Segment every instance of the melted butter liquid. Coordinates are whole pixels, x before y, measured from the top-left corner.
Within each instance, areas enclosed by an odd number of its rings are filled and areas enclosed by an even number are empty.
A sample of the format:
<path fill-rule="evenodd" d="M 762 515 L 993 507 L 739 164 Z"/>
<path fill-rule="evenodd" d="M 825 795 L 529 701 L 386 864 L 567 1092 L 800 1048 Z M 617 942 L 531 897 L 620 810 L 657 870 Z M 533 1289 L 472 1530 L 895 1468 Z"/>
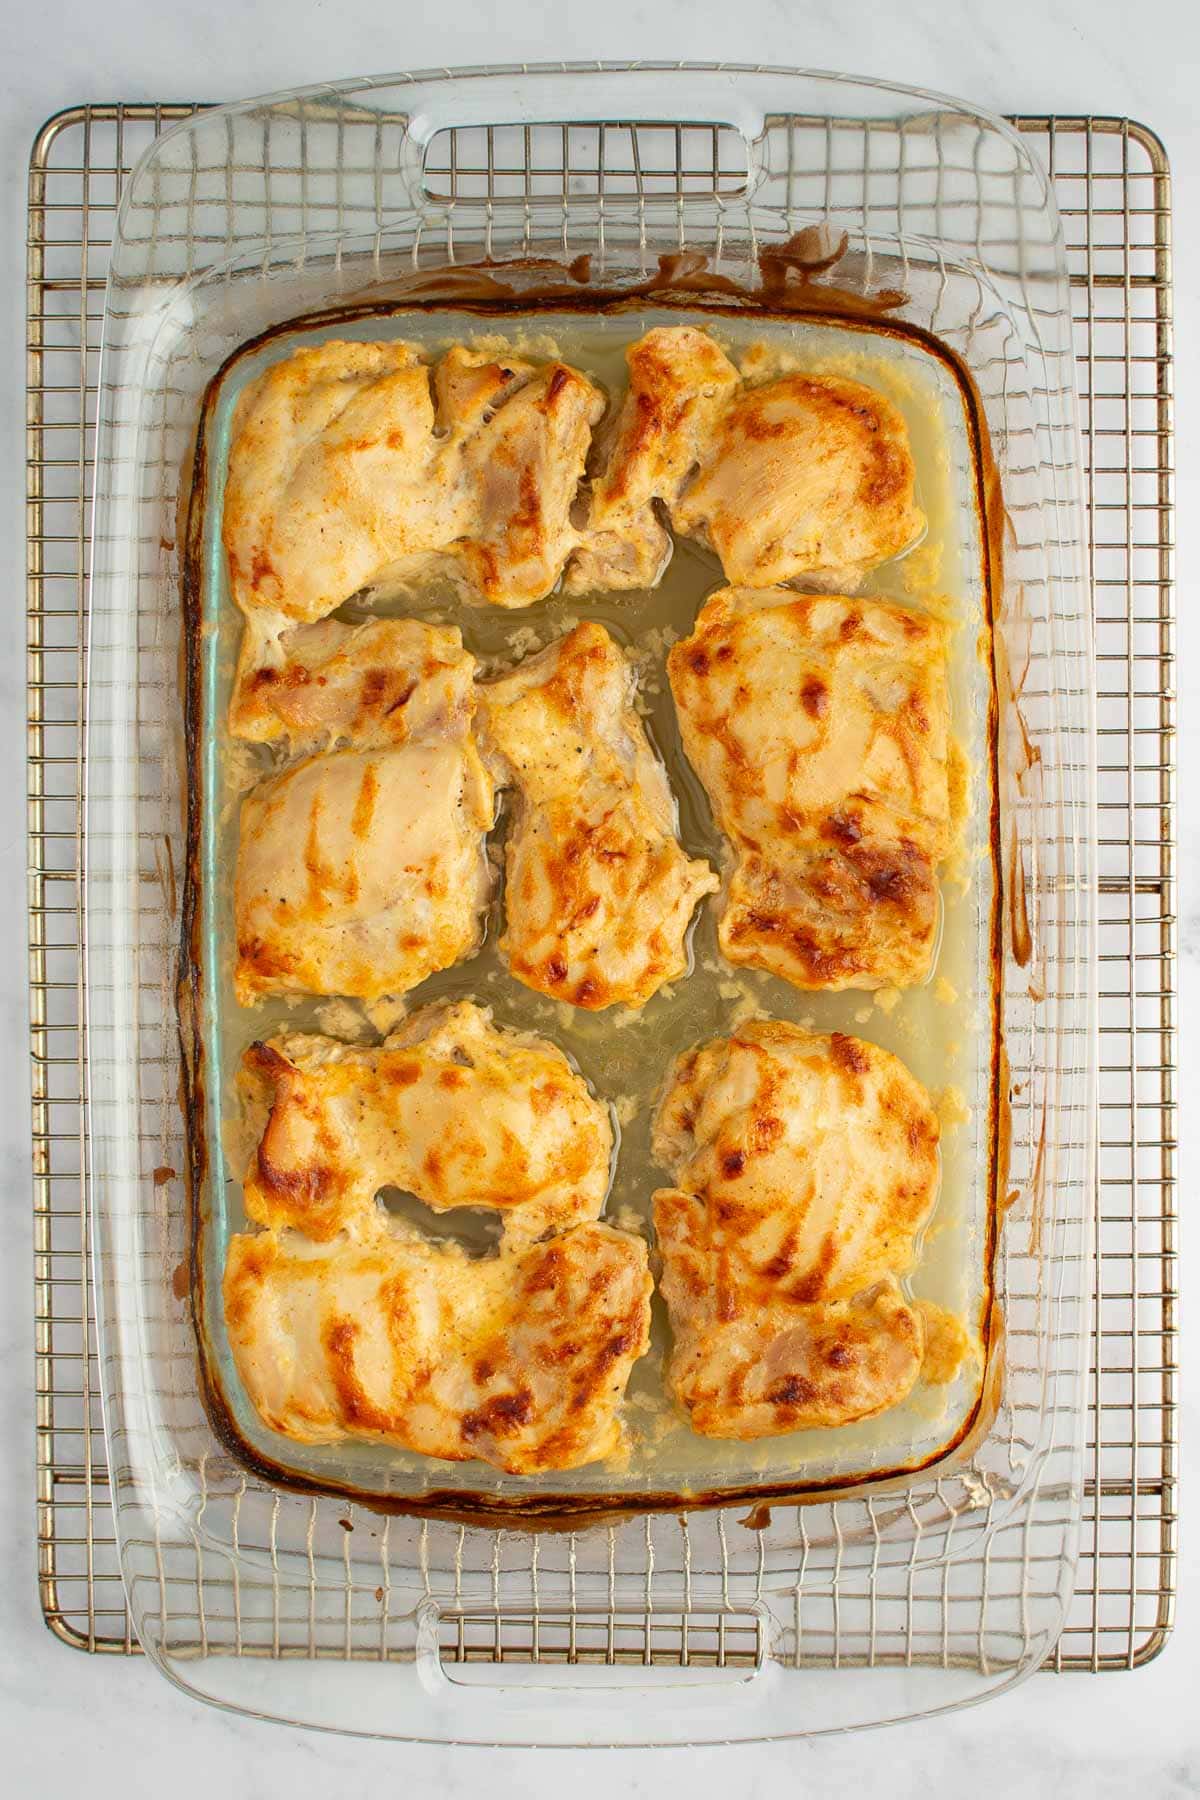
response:
<path fill-rule="evenodd" d="M 499 1023 L 545 1034 L 564 1049 L 620 1121 L 607 1218 L 652 1237 L 649 1200 L 669 1176 L 651 1163 L 650 1130 L 654 1105 L 677 1053 L 759 1014 L 869 1038 L 898 1054 L 943 1103 L 942 1184 L 906 1288 L 957 1313 L 977 1333 L 983 1303 L 990 1181 L 987 1139 L 991 1038 L 988 924 L 993 898 L 988 839 L 988 675 L 979 647 L 984 614 L 981 545 L 962 399 L 947 369 L 917 345 L 851 327 L 790 320 L 700 319 L 730 354 L 763 375 L 797 366 L 852 376 L 883 389 L 903 411 L 911 437 L 928 534 L 912 552 L 876 570 L 860 590 L 935 611 L 954 622 L 950 675 L 953 732 L 968 761 L 973 808 L 943 888 L 941 947 L 929 983 L 901 993 L 802 993 L 769 974 L 730 968 L 716 950 L 717 895 L 703 901 L 691 932 L 691 971 L 635 1013 L 618 1007 L 592 1015 L 534 993 L 512 980 L 495 948 L 503 928 L 500 882 L 482 949 L 473 959 L 432 977 L 406 997 L 407 1009 L 461 997 L 489 1005 Z M 210 1148 L 213 1176 L 204 1235 L 208 1335 L 231 1409 L 245 1438 L 291 1469 L 393 1495 L 456 1487 L 489 1493 L 682 1491 L 732 1484 L 825 1481 L 926 1460 L 959 1432 L 982 1388 L 982 1358 L 976 1357 L 947 1388 L 918 1387 L 904 1404 L 864 1424 L 740 1445 L 695 1436 L 664 1394 L 663 1359 L 670 1340 L 664 1305 L 655 1293 L 652 1350 L 635 1368 L 628 1393 L 629 1455 L 621 1462 L 524 1482 L 475 1464 L 449 1465 L 370 1444 L 300 1447 L 265 1431 L 244 1400 L 224 1340 L 218 1296 L 228 1234 L 244 1227 L 239 1181 L 247 1153 L 233 1081 L 246 1044 L 279 1031 L 323 1030 L 372 1042 L 379 1035 L 356 1002 L 274 1001 L 242 1010 L 232 994 L 232 887 L 239 795 L 270 766 L 267 752 L 232 744 L 223 723 L 241 623 L 228 595 L 219 533 L 231 409 L 244 383 L 302 339 L 298 333 L 235 365 L 218 404 L 206 558 L 208 769 L 203 877 L 208 976 L 208 1053 L 220 1078 L 211 1080 Z M 715 557 L 681 539 L 661 584 L 652 592 L 550 600 L 520 611 L 465 604 L 447 585 L 413 597 L 363 596 L 342 610 L 346 617 L 403 612 L 456 625 L 487 673 L 510 665 L 586 618 L 600 620 L 636 659 L 641 711 L 679 802 L 679 837 L 688 852 L 722 870 L 727 855 L 704 792 L 682 751 L 664 663 L 669 645 L 689 631 L 702 601 L 724 581 Z M 490 329 L 473 315 L 402 315 L 303 335 L 303 342 L 330 336 L 407 337 L 438 351 L 450 342 L 481 341 L 561 357 L 585 370 L 619 401 L 624 385 L 624 346 L 651 326 L 687 316 L 649 307 L 642 313 L 588 319 L 541 313 Z M 495 1240 L 494 1222 L 465 1213 L 437 1218 L 412 1201 L 400 1207 L 406 1222 L 484 1253 Z M 503 810 L 492 849 L 498 857 L 507 819 Z"/>

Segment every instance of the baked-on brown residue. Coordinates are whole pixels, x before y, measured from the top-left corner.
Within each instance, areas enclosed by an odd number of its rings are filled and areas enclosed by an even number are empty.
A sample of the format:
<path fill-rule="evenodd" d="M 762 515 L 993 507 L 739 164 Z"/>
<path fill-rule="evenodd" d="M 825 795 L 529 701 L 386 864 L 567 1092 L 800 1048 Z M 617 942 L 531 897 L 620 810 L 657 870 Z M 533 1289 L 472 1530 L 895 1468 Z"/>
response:
<path fill-rule="evenodd" d="M 432 267 L 394 280 L 375 290 L 375 303 L 393 307 L 398 302 L 427 307 L 452 304 L 502 311 L 518 306 L 574 304 L 589 311 L 647 297 L 679 293 L 739 309 L 765 308 L 786 313 L 801 311 L 877 322 L 906 304 L 906 294 L 891 286 L 870 293 L 823 279 L 847 258 L 848 237 L 831 244 L 822 227 L 807 227 L 778 243 L 769 242 L 759 251 L 756 279 L 742 280 L 711 268 L 711 258 L 700 249 L 660 253 L 651 276 L 631 280 L 621 273 L 596 283 L 591 255 L 578 256 L 566 265 L 553 255 Z"/>

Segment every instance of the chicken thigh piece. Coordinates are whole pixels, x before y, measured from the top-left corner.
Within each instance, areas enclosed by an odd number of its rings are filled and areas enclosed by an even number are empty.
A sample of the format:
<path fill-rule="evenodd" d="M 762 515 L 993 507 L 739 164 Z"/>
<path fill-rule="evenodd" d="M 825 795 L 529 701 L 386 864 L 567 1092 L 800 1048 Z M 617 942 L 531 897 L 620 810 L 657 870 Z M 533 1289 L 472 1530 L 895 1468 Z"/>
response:
<path fill-rule="evenodd" d="M 248 617 L 261 613 L 296 623 L 319 620 L 384 573 L 416 574 L 466 530 L 471 500 L 453 460 L 440 457 L 429 369 L 416 346 L 400 341 L 375 343 L 336 341 L 300 349 L 269 367 L 241 394 L 235 414 L 224 505 L 223 532 L 234 600 Z"/>
<path fill-rule="evenodd" d="M 467 591 L 495 605 L 520 608 L 551 594 L 580 538 L 570 514 L 584 473 L 592 429 L 604 410 L 604 394 L 576 370 L 556 361 L 513 387 L 493 413 L 485 412 L 479 425 L 462 443 L 462 479 L 472 499 L 471 522 L 453 551 Z"/>
<path fill-rule="evenodd" d="M 243 801 L 235 890 L 237 949 L 235 991 L 240 1004 L 250 1005 L 266 994 L 296 992 L 372 999 L 403 994 L 436 971 L 449 967 L 477 949 L 491 885 L 484 840 L 492 818 L 492 787 L 470 741 L 417 740 L 393 751 L 344 751 L 314 756 L 261 783 Z"/>
<path fill-rule="evenodd" d="M 343 747 L 386 748 L 430 734 L 460 730 L 474 712 L 474 659 L 464 651 L 460 631 L 404 618 L 379 618 L 352 624 L 330 619 L 290 628 L 239 685 L 230 710 L 233 735 L 249 741 L 282 743 L 292 757 Z"/>
<path fill-rule="evenodd" d="M 800 579 L 834 590 L 853 589 L 870 569 L 911 546 L 924 530 L 924 519 L 914 500 L 914 466 L 903 416 L 883 394 L 858 382 L 827 375 L 790 374 L 744 390 L 725 410 L 702 456 L 698 473 L 670 510 L 675 531 L 704 539 L 719 557 L 728 582 L 763 588 Z"/>
<path fill-rule="evenodd" d="M 674 503 L 697 462 L 723 406 L 739 381 L 738 371 L 708 334 L 689 326 L 654 328 L 626 349 L 629 383 L 605 462 L 592 483 L 587 523 L 581 544 L 569 563 L 564 588 L 572 593 L 655 587 L 670 560 L 673 542 L 658 512 Z"/>
<path fill-rule="evenodd" d="M 500 944 L 514 976 L 527 986 L 591 1011 L 619 1003 L 636 1008 L 687 966 L 686 931 L 698 899 L 717 888 L 717 877 L 705 864 L 688 858 L 676 838 L 677 817 L 667 778 L 632 704 L 633 672 L 620 648 L 599 623 L 585 623 L 480 691 L 481 743 L 500 784 L 519 788 L 518 810 L 506 847 L 506 932 Z"/>
<path fill-rule="evenodd" d="M 675 1336 L 667 1383 L 699 1434 L 746 1439 L 803 1429 L 844 1425 L 901 1402 L 919 1378 L 924 1342 L 922 1315 L 902 1294 L 897 1280 L 911 1265 L 915 1237 L 933 1210 L 939 1178 L 938 1123 L 926 1090 L 894 1055 L 858 1038 L 817 1035 L 788 1022 L 757 1021 L 680 1057 L 655 1122 L 653 1154 L 677 1185 L 654 1196 L 654 1220 L 664 1267 L 661 1284 Z"/>
<path fill-rule="evenodd" d="M 234 701 L 235 725 L 244 690 L 260 669 L 285 669 L 289 628 L 322 620 L 363 588 L 386 583 L 409 585 L 441 572 L 474 596 L 503 606 L 523 606 L 551 592 L 579 538 L 569 517 L 604 396 L 584 375 L 560 362 L 536 364 L 454 347 L 433 370 L 413 344 L 333 341 L 280 359 L 247 387 L 237 404 L 224 503 L 223 532 L 233 596 L 246 621 Z"/>
<path fill-rule="evenodd" d="M 651 1283 L 644 1241 L 591 1222 L 489 1259 L 471 1260 L 461 1250 L 382 1230 L 372 1241 L 315 1245 L 288 1231 L 237 1235 L 231 1240 L 224 1279 L 225 1314 L 233 1356 L 251 1402 L 266 1426 L 302 1442 L 327 1443 L 349 1438 L 374 1440 L 450 1460 L 479 1458 L 516 1475 L 574 1468 L 611 1456 L 624 1441 L 620 1410 L 632 1366 L 647 1348 Z"/>
<path fill-rule="evenodd" d="M 438 1213 L 457 1207 L 483 1207 L 502 1214 L 507 1241 L 598 1217 L 608 1190 L 613 1137 L 609 1115 L 557 1047 L 545 1039 L 496 1027 L 488 1010 L 463 1002 L 422 1009 L 376 1048 L 297 1033 L 250 1046 L 239 1079 L 249 1121 L 259 1140 L 244 1182 L 248 1217 L 269 1227 L 292 1227 L 322 1242 L 342 1232 L 371 1237 L 379 1225 L 375 1197 L 384 1186 L 408 1190 Z"/>
<path fill-rule="evenodd" d="M 720 948 L 730 962 L 765 968 L 803 989 L 873 988 L 917 984 L 929 974 L 940 919 L 937 865 L 951 847 L 948 753 L 947 627 L 928 616 L 888 602 L 726 588 L 703 606 L 691 636 L 673 646 L 667 663 L 686 753 L 708 791 L 715 814 L 735 853 L 719 927 Z"/>
<path fill-rule="evenodd" d="M 242 802 L 234 900 L 237 949 L 235 992 L 243 1005 L 271 992 L 303 992 L 374 999 L 405 992 L 433 972 L 450 966 L 477 947 L 492 883 L 484 844 L 494 813 L 493 787 L 471 737 L 474 662 L 453 633 L 407 620 L 370 626 L 358 641 L 368 668 L 358 668 L 351 641 L 326 664 L 327 683 L 305 682 L 287 691 L 301 711 L 284 714 L 280 725 L 299 734 L 331 732 L 380 746 L 312 755 L 260 783 Z M 373 660 L 382 649 L 404 652 L 396 665 Z"/>

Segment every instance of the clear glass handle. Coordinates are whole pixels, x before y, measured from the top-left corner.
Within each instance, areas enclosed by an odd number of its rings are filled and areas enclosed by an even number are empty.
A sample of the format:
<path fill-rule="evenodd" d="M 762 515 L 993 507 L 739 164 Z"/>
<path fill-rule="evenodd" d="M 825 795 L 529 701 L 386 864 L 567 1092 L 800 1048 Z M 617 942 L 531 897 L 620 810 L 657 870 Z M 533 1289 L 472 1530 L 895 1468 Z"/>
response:
<path fill-rule="evenodd" d="M 422 209 L 433 196 L 425 164 L 436 137 L 450 131 L 548 126 L 659 127 L 674 134 L 682 130 L 703 129 L 735 136 L 740 142 L 735 152 L 745 167 L 743 193 L 752 192 L 765 172 L 763 157 L 768 111 L 753 84 L 724 71 L 667 69 L 649 66 L 623 72 L 617 88 L 610 72 L 600 67 L 590 72 L 561 72 L 545 69 L 528 72 L 460 75 L 452 85 L 442 82 L 418 83 L 403 92 L 408 114 L 400 166 L 415 208 Z M 492 205 L 525 205 L 530 195 L 491 195 Z M 691 195 L 672 195 L 672 204 L 688 204 Z"/>

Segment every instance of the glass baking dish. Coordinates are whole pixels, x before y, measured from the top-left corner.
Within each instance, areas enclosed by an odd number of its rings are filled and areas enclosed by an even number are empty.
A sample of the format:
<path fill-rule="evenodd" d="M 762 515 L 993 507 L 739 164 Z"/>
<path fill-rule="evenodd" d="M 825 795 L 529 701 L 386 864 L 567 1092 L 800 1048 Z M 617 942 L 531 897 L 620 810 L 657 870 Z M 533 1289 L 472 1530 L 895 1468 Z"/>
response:
<path fill-rule="evenodd" d="M 519 1742 L 668 1742 L 784 1736 L 922 1713 L 976 1698 L 1035 1668 L 1055 1639 L 1070 1586 L 1080 1485 L 1093 1071 L 1090 710 L 1093 696 L 1066 282 L 1058 225 L 1045 180 L 1006 126 L 953 103 L 870 83 L 787 71 L 636 67 L 385 78 L 215 110 L 166 133 L 131 177 L 122 205 L 109 283 L 101 382 L 92 600 L 87 837 L 89 1116 L 107 1433 L 130 1610 L 143 1645 L 176 1680 L 205 1696 L 281 1718 L 397 1736 Z M 187 1147 L 181 1091 L 203 1053 L 220 1054 L 193 977 L 197 889 L 184 878 L 206 791 L 187 771 L 215 740 L 199 683 L 182 681 L 185 612 L 199 601 L 180 574 L 193 446 L 207 389 L 236 349 L 289 320 L 367 306 L 479 303 L 479 279 L 443 270 L 518 262 L 516 305 L 567 264 L 603 298 L 647 281 L 673 256 L 654 306 L 689 300 L 706 275 L 752 285 L 763 255 L 813 225 L 842 250 L 831 282 L 864 304 L 890 290 L 888 319 L 933 334 L 967 373 L 992 445 L 1004 518 L 990 573 L 999 723 L 994 789 L 1000 1019 L 1008 1065 L 1008 1163 L 997 1227 L 987 1397 L 950 1462 L 837 1491 L 838 1467 L 801 1503 L 594 1522 L 574 1530 L 496 1529 L 412 1516 L 413 1483 L 387 1496 L 402 1516 L 284 1487 L 250 1471 L 203 1405 L 192 1310 L 194 1222 L 214 1219 L 229 1187 L 211 1136 Z M 796 306 L 827 309 L 817 274 Z"/>
<path fill-rule="evenodd" d="M 196 1027 L 187 1076 L 203 1177 L 194 1184 L 196 1316 L 206 1356 L 206 1393 L 229 1437 L 259 1470 L 432 1514 L 465 1512 L 515 1523 L 524 1515 L 763 1500 L 935 1465 L 972 1429 L 987 1403 L 998 1324 L 989 1284 L 1000 1113 L 994 941 L 998 904 L 990 799 L 994 785 L 992 656 L 979 654 L 990 630 L 990 580 L 973 393 L 923 339 L 882 322 L 868 331 L 860 320 L 685 309 L 682 295 L 603 313 L 598 295 L 582 317 L 552 300 L 538 310 L 352 310 L 317 326 L 288 324 L 234 354 L 208 389 L 197 453 L 187 557 L 189 668 L 194 697 L 191 775 L 196 836 L 186 859 L 195 897 L 187 1010 Z M 432 356 L 451 343 L 551 344 L 618 394 L 624 378 L 623 349 L 649 329 L 687 317 L 716 335 L 734 358 L 753 350 L 861 376 L 904 410 L 919 466 L 918 499 L 929 525 L 918 551 L 874 572 L 865 589 L 908 603 L 933 568 L 953 621 L 950 661 L 953 728 L 979 791 L 954 862 L 970 876 L 945 880 L 936 982 L 882 993 L 812 993 L 720 961 L 714 907 L 701 908 L 691 936 L 691 973 L 635 1012 L 584 1013 L 515 983 L 495 950 L 495 918 L 481 952 L 425 980 L 410 998 L 413 1008 L 463 998 L 491 1005 L 505 1025 L 550 1035 L 608 1102 L 621 1102 L 616 1168 L 605 1212 L 649 1230 L 649 1200 L 657 1180 L 649 1142 L 653 1107 L 675 1055 L 728 1030 L 752 1008 L 824 1031 L 859 1032 L 895 1051 L 934 1092 L 952 1097 L 942 1135 L 940 1195 L 912 1276 L 912 1294 L 968 1320 L 974 1350 L 947 1388 L 918 1385 L 903 1403 L 859 1424 L 743 1444 L 697 1437 L 665 1397 L 663 1309 L 656 1309 L 650 1352 L 635 1367 L 627 1408 L 629 1445 L 623 1458 L 557 1475 L 504 1477 L 476 1462 L 442 1463 L 371 1441 L 302 1446 L 274 1434 L 255 1414 L 236 1372 L 225 1326 L 221 1281 L 231 1234 L 247 1230 L 240 1185 L 250 1148 L 240 1141 L 238 1071 L 247 1045 L 280 1032 L 321 1031 L 333 1011 L 335 1035 L 361 1027 L 355 1007 L 289 996 L 243 1008 L 233 992 L 233 883 L 241 794 L 267 766 L 230 737 L 225 724 L 242 623 L 231 597 L 221 527 L 232 420 L 246 386 L 293 349 L 337 337 L 424 343 Z M 581 614 L 599 620 L 639 659 L 639 703 L 681 806 L 684 849 L 719 868 L 723 846 L 683 752 L 665 671 L 665 636 L 690 630 L 702 597 L 722 583 L 716 559 L 685 543 L 653 592 L 551 599 L 516 611 L 464 603 L 449 584 L 371 597 L 371 617 L 393 608 L 457 625 L 474 655 L 511 660 L 512 642 L 549 641 Z M 479 1223 L 458 1228 L 477 1247 Z M 424 1231 L 447 1229 L 425 1212 Z"/>

